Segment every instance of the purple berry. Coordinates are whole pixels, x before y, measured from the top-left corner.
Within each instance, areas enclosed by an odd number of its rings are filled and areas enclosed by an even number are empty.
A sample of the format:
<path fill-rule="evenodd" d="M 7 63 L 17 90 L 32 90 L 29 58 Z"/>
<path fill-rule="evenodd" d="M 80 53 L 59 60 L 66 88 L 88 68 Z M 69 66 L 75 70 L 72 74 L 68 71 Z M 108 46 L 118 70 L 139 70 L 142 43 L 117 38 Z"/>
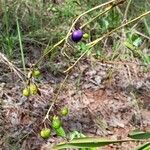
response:
<path fill-rule="evenodd" d="M 75 30 L 72 34 L 72 39 L 74 42 L 78 42 L 82 39 L 83 35 L 83 32 L 79 29 L 77 30 Z"/>

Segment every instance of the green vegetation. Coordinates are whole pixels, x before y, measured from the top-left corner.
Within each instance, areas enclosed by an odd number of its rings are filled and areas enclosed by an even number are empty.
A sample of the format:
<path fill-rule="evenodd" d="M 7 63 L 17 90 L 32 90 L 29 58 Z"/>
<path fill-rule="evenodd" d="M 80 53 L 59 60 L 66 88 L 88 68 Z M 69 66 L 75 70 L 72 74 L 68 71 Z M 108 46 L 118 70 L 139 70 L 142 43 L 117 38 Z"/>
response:
<path fill-rule="evenodd" d="M 37 46 L 40 47 L 41 52 L 44 53 L 54 46 L 53 45 L 66 36 L 66 34 L 73 21 L 75 17 L 97 5 L 106 1 L 89 1 L 85 0 L 81 1 L 67 0 L 61 4 L 45 2 L 41 0 L 23 1 L 18 1 L 16 0 L 11 2 L 2 0 L 2 7 L 3 15 L 1 15 L 2 21 L 0 28 L 1 33 L 0 36 L 0 49 L 11 58 L 15 58 L 19 53 L 23 64 L 24 62 L 23 51 L 25 56 L 27 55 L 28 45 L 36 45 L 35 50 Z M 102 60 L 132 60 L 134 56 L 139 59 L 141 62 L 146 64 L 149 63 L 149 52 L 146 53 L 141 49 L 143 41 L 148 40 L 150 30 L 149 27 L 150 20 L 149 17 L 145 17 L 142 21 L 135 22 L 114 34 L 109 36 L 106 41 L 111 41 L 107 45 L 107 47 L 113 47 L 113 54 L 109 57 L 103 43 L 98 43 L 92 51 L 92 54 Z M 99 37 L 105 33 L 117 27 L 127 20 L 130 20 L 147 11 L 150 5 L 149 1 L 144 2 L 135 0 L 131 0 L 131 3 L 130 0 L 127 8 L 126 5 L 121 5 L 108 11 L 105 15 L 98 17 L 93 21 L 85 26 L 84 31 L 85 32 L 89 33 L 90 37 L 89 41 L 95 39 Z M 82 25 L 101 13 L 104 9 L 98 9 L 82 17 L 76 25 L 77 27 Z M 60 55 L 61 47 L 58 47 L 49 54 L 50 61 L 54 61 Z M 76 54 L 75 56 L 70 53 L 70 47 L 67 51 L 71 58 L 70 59 L 72 60 L 76 59 Z M 131 43 L 129 48 L 125 42 Z M 122 34 L 125 39 L 122 39 Z M 18 47 L 20 42 L 20 48 Z M 120 40 L 117 39 L 120 37 Z"/>
<path fill-rule="evenodd" d="M 122 61 L 131 62 L 146 66 L 150 65 L 150 51 L 149 47 L 150 35 L 150 1 L 145 0 L 145 2 L 137 0 L 113 0 L 109 1 L 103 0 L 68 0 L 62 1 L 26 0 L 15 0 L 11 1 L 7 0 L 1 0 L 0 3 L 0 52 L 6 55 L 10 61 L 17 61 L 23 70 L 24 74 L 23 75 L 26 84 L 22 94 L 27 97 L 31 95 L 41 94 L 36 82 L 41 75 L 40 67 L 44 64 L 48 65 L 51 71 L 55 72 L 54 75 L 58 73 L 66 74 L 66 80 L 68 74 L 78 63 L 83 57 L 89 58 L 93 58 L 99 61 L 105 62 L 110 61 L 114 62 L 117 61 Z M 115 141 L 107 140 L 103 140 L 100 138 L 90 138 L 77 134 L 77 138 L 70 138 L 63 127 L 63 116 L 67 116 L 69 112 L 68 107 L 64 107 L 58 112 L 62 113 L 57 116 L 57 111 L 51 122 L 49 114 L 63 85 L 62 83 L 54 101 L 50 107 L 43 122 L 43 125 L 48 119 L 49 125 L 54 131 L 56 135 L 68 140 L 67 142 L 54 146 L 54 149 L 74 148 L 95 148 L 111 144 L 125 142 L 142 140 L 150 138 L 150 134 L 145 132 L 135 133 L 128 135 L 132 139 L 126 140 Z M 51 129 L 45 127 L 41 130 L 40 134 L 42 138 L 47 139 L 51 137 Z M 149 147 L 149 143 L 147 143 L 138 148 L 139 150 L 143 150 Z M 61 66 L 57 65 L 57 59 L 61 59 L 66 66 Z M 33 61 L 28 62 L 29 55 L 34 55 Z M 77 34 L 74 38 L 73 34 Z"/>

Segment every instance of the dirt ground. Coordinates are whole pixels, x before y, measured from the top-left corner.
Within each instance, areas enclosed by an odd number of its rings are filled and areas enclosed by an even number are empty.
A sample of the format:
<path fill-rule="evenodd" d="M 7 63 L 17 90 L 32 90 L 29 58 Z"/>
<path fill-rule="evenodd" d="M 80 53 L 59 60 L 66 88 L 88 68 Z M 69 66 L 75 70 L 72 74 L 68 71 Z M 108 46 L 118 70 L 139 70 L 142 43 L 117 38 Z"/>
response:
<path fill-rule="evenodd" d="M 51 111 L 50 116 L 57 112 L 63 106 L 67 106 L 70 110 L 68 117 L 64 118 L 63 125 L 67 132 L 75 131 L 79 131 L 88 136 L 97 136 L 108 137 L 112 139 L 121 139 L 126 138 L 129 132 L 134 129 L 139 129 L 150 132 L 150 80 L 150 68 L 146 68 L 133 63 L 113 62 L 107 62 L 103 63 L 92 60 L 83 60 L 69 76 L 60 93 L 57 101 Z M 57 93 L 59 84 L 63 82 L 65 75 L 54 75 L 46 68 L 41 68 L 43 78 L 37 81 L 39 88 L 41 92 L 41 96 L 32 96 L 28 98 L 23 97 L 21 92 L 23 87 L 22 82 L 14 72 L 8 69 L 8 67 L 1 63 L 0 66 L 0 130 L 0 149 L 3 150 L 17 149 L 24 150 L 38 150 L 43 149 L 59 140 L 54 133 L 51 138 L 47 141 L 40 138 L 39 133 L 43 126 L 42 121 L 56 94 Z M 139 143 L 125 143 L 121 145 L 114 145 L 103 149 L 107 150 L 133 150 Z"/>

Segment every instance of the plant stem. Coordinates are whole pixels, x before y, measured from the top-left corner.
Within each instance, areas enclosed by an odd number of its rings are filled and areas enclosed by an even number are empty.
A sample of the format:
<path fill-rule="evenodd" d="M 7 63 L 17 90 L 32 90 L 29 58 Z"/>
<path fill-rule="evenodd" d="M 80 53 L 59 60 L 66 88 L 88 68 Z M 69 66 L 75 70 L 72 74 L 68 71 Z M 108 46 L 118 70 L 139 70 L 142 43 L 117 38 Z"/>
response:
<path fill-rule="evenodd" d="M 60 93 L 63 87 L 63 86 L 65 83 L 68 77 L 68 73 L 65 78 L 61 84 L 60 85 L 57 93 L 54 99 L 47 112 L 44 119 L 43 118 L 43 122 L 45 122 L 45 120 L 49 118 L 49 114 L 52 108 L 57 100 Z"/>
<path fill-rule="evenodd" d="M 120 29 L 125 26 L 127 26 L 127 25 L 132 23 L 136 21 L 149 14 L 150 14 L 150 11 L 149 11 L 145 13 L 144 13 L 141 15 L 125 23 L 111 31 L 107 33 L 101 37 L 97 39 L 92 42 L 88 43 L 87 46 L 93 47 L 95 45 L 99 42 L 106 37 L 107 37 L 114 32 Z"/>
<path fill-rule="evenodd" d="M 106 7 L 106 9 L 102 12 L 93 18 L 89 21 L 84 24 L 80 27 L 81 29 L 85 27 L 85 26 L 95 20 L 97 17 L 101 16 L 107 12 L 111 9 L 116 6 L 122 2 L 126 1 L 125 0 L 121 0 L 123 1 L 120 1 L 117 3 L 113 5 Z M 38 59 L 34 66 L 37 66 L 39 63 L 40 62 L 42 61 L 44 57 L 48 54 L 54 49 L 65 41 L 66 37 L 64 38 L 57 43 L 49 50 Z M 90 11 L 87 11 L 84 13 L 82 14 L 86 14 L 88 12 L 88 13 L 96 9 L 100 8 L 101 5 L 101 7 L 106 5 L 106 3 L 103 4 L 99 5 L 95 7 L 94 8 L 89 10 Z M 107 2 L 107 5 L 110 4 L 116 0 L 112 0 L 114 1 Z M 68 31 L 70 37 L 71 34 L 70 31 L 69 33 Z"/>
<path fill-rule="evenodd" d="M 104 14 L 114 7 L 114 5 L 110 5 L 112 6 L 107 7 L 104 11 L 100 13 L 90 20 L 81 26 L 81 29 L 85 27 L 85 26 L 93 21 L 100 16 Z"/>
<path fill-rule="evenodd" d="M 125 21 L 127 18 L 128 11 L 132 0 L 129 0 L 129 1 L 126 8 L 124 15 L 124 17 L 123 21 Z"/>
<path fill-rule="evenodd" d="M 49 50 L 38 59 L 34 66 L 37 66 L 38 65 L 41 60 L 42 62 L 42 59 L 54 49 L 59 45 L 63 43 L 65 39 L 64 37 L 62 40 L 61 40 L 57 43 Z"/>
<path fill-rule="evenodd" d="M 25 62 L 23 49 L 21 36 L 20 29 L 19 25 L 18 18 L 16 18 L 17 28 L 19 41 L 21 54 L 22 62 L 23 67 L 24 71 L 25 76 L 26 75 L 26 71 Z"/>
<path fill-rule="evenodd" d="M 91 51 L 91 48 L 95 46 L 98 42 L 102 41 L 103 39 L 107 37 L 111 34 L 125 26 L 127 26 L 127 25 L 132 23 L 136 21 L 149 14 L 150 14 L 150 11 L 149 11 L 145 13 L 144 13 L 141 15 L 125 23 L 111 31 L 105 34 L 101 37 L 97 39 L 92 42 L 88 43 L 87 46 L 91 47 L 85 51 L 75 62 L 75 63 L 66 70 L 63 72 L 65 73 L 71 70 L 80 60 L 90 49 Z"/>
<path fill-rule="evenodd" d="M 94 7 L 91 9 L 79 15 L 75 20 L 71 26 L 69 30 L 65 39 L 66 39 L 66 43 L 67 41 L 69 36 L 74 26 L 80 18 L 86 14 L 88 14 L 90 12 L 100 8 L 107 5 L 111 4 L 117 0 L 112 0 L 103 4 L 97 5 L 99 6 Z"/>

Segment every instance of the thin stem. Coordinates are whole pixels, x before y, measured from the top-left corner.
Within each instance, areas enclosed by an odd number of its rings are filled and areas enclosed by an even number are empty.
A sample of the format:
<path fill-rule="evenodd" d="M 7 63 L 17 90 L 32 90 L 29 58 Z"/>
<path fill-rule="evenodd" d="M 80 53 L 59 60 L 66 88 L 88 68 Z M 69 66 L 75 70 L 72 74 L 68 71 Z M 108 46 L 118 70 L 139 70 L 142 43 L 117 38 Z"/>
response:
<path fill-rule="evenodd" d="M 92 19 L 81 26 L 81 29 L 85 27 L 85 26 L 93 21 L 98 17 L 102 16 L 104 14 L 117 5 L 121 3 L 119 1 L 117 4 L 109 6 L 102 12 L 96 16 Z M 65 41 L 66 37 L 64 38 L 57 43 L 49 50 L 43 55 L 39 58 L 35 64 L 36 67 L 38 65 L 40 61 L 42 61 L 44 57 L 48 54 L 54 49 Z M 105 6 L 106 4 L 106 3 L 105 3 L 100 6 Z M 69 33 L 69 37 L 71 34 L 72 33 Z M 111 4 L 113 1 L 115 0 L 111 1 Z M 97 5 L 96 9 L 98 7 Z M 123 2 L 126 0 L 122 1 Z M 91 11 L 90 9 L 89 11 Z M 110 2 L 109 3 L 110 5 Z M 108 5 L 108 2 L 107 4 Z"/>
<path fill-rule="evenodd" d="M 127 18 L 128 11 L 132 0 L 129 0 L 129 1 L 126 8 L 124 15 L 124 17 L 123 21 L 125 21 Z"/>
<path fill-rule="evenodd" d="M 150 36 L 150 31 L 149 26 L 146 20 L 147 19 L 144 19 L 144 23 L 148 33 Z"/>
<path fill-rule="evenodd" d="M 35 64 L 36 67 L 40 61 L 48 54 L 59 45 L 64 42 L 65 38 L 64 38 L 57 43 L 49 50 L 39 58 L 37 62 Z"/>
<path fill-rule="evenodd" d="M 75 63 L 66 70 L 63 72 L 65 73 L 71 70 L 79 61 L 90 49 L 87 49 L 75 62 Z"/>
<path fill-rule="evenodd" d="M 71 26 L 69 30 L 65 39 L 66 39 L 66 43 L 68 39 L 68 37 L 69 37 L 72 30 L 74 26 L 80 18 L 86 14 L 88 14 L 90 12 L 100 8 L 109 4 L 111 4 L 117 0 L 112 0 L 103 4 L 97 5 L 99 6 L 94 7 L 91 9 L 79 15 L 75 20 Z"/>
<path fill-rule="evenodd" d="M 135 33 L 149 40 L 150 42 L 150 37 L 136 30 L 134 30 Z"/>
<path fill-rule="evenodd" d="M 60 85 L 57 93 L 54 99 L 47 112 L 44 119 L 43 120 L 44 123 L 46 119 L 49 119 L 49 114 L 52 108 L 57 100 L 60 93 L 68 77 L 68 73 L 65 78 L 61 84 Z"/>
<path fill-rule="evenodd" d="M 127 25 L 132 23 L 136 21 L 149 14 L 150 14 L 150 11 L 149 11 L 145 13 L 127 22 L 118 27 L 111 31 L 105 34 L 101 37 L 97 39 L 92 42 L 88 43 L 87 46 L 91 47 L 85 51 L 76 61 L 75 63 L 66 70 L 64 71 L 65 73 L 71 70 L 80 60 L 90 49 L 91 51 L 92 46 L 93 47 L 99 42 L 110 35 L 111 34 L 125 26 L 127 26 Z"/>
<path fill-rule="evenodd" d="M 97 15 L 93 18 L 81 26 L 81 29 L 85 27 L 85 26 L 93 21 L 97 18 L 101 16 L 107 12 L 114 7 L 114 5 L 110 5 L 112 6 L 107 7 L 104 11 Z"/>
<path fill-rule="evenodd" d="M 5 54 L 0 53 L 0 63 L 2 61 L 3 62 L 7 65 L 8 65 L 9 68 L 14 71 L 14 74 L 15 72 L 22 81 L 23 81 L 23 82 L 25 86 L 25 82 L 22 76 L 21 75 L 21 74 L 24 75 L 26 78 L 25 74 L 23 74 L 23 72 L 12 63 L 3 55 Z"/>
<path fill-rule="evenodd" d="M 9 15 L 8 17 L 7 6 L 6 1 L 4 1 L 4 17 L 6 28 L 6 33 L 8 37 L 9 35 L 9 25 L 8 21 L 9 17 L 8 19 Z"/>
<path fill-rule="evenodd" d="M 17 27 L 18 35 L 20 47 L 21 55 L 22 59 L 22 63 L 24 71 L 25 76 L 26 75 L 26 71 L 25 62 L 23 49 L 21 35 L 19 25 L 18 18 L 16 19 Z"/>
<path fill-rule="evenodd" d="M 93 47 L 95 45 L 99 42 L 106 37 L 107 37 L 114 32 L 120 29 L 125 26 L 127 26 L 127 25 L 132 23 L 136 21 L 149 14 L 150 14 L 150 11 L 149 11 L 145 13 L 144 13 L 141 15 L 125 23 L 111 31 L 107 33 L 101 37 L 87 44 L 87 46 Z"/>

